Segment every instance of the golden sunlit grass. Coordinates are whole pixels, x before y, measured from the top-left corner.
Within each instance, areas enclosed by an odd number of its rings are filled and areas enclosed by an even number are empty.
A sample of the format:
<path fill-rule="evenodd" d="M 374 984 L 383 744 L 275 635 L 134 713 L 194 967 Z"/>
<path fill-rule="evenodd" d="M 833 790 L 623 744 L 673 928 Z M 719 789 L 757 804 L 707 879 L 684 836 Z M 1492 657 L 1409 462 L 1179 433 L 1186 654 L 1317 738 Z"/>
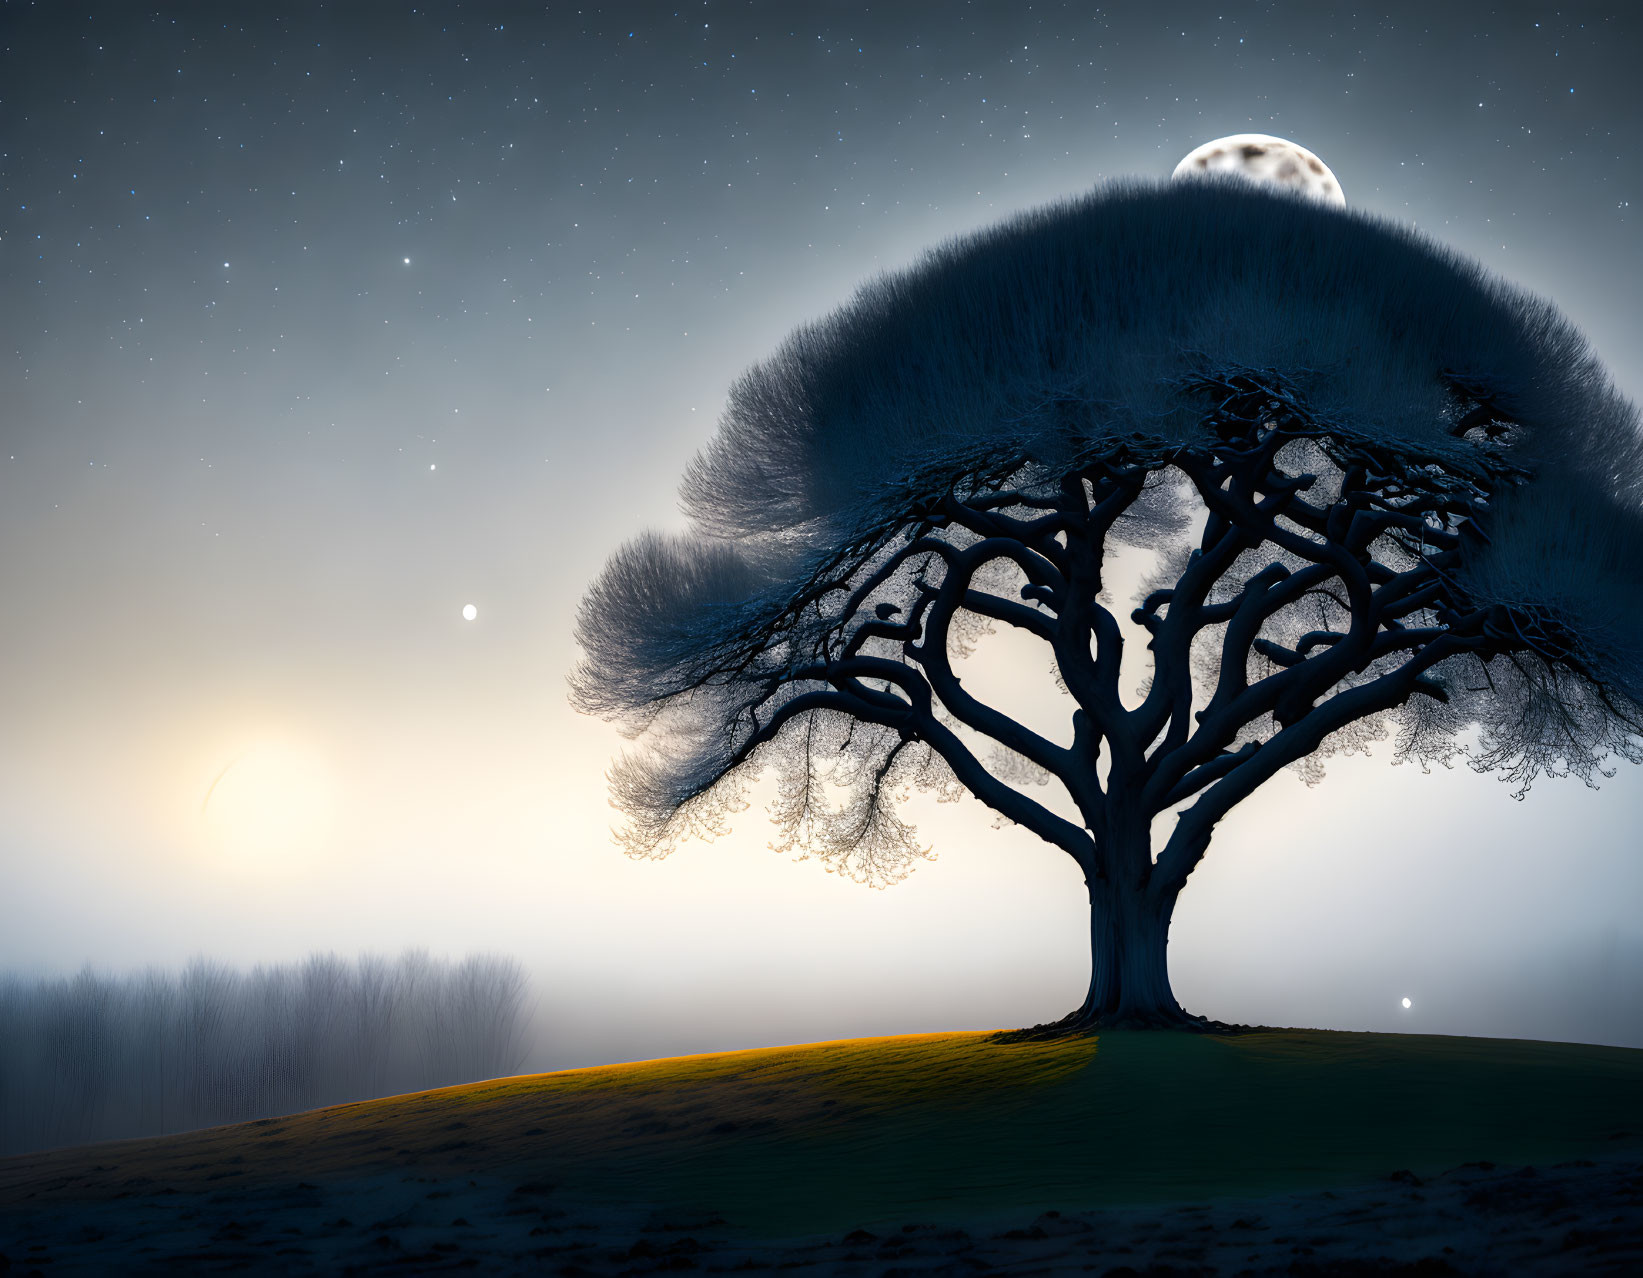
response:
<path fill-rule="evenodd" d="M 1311 1188 L 1377 1178 L 1404 1167 L 1424 1176 L 1464 1161 L 1543 1162 L 1614 1152 L 1643 1144 L 1643 1051 L 1518 1041 L 1301 1031 L 1266 1031 L 1231 1037 L 1132 1032 L 1062 1042 L 1002 1044 L 982 1032 L 905 1036 L 676 1058 L 477 1083 L 157 1140 L 126 1142 L 0 1162 L 0 1203 L 34 1192 L 107 1194 L 159 1185 L 220 1190 L 278 1179 L 332 1179 L 400 1170 L 551 1180 L 575 1196 L 721 1213 L 735 1225 L 770 1232 L 803 1232 L 872 1221 L 957 1219 L 1030 1206 L 1061 1209 Z"/>

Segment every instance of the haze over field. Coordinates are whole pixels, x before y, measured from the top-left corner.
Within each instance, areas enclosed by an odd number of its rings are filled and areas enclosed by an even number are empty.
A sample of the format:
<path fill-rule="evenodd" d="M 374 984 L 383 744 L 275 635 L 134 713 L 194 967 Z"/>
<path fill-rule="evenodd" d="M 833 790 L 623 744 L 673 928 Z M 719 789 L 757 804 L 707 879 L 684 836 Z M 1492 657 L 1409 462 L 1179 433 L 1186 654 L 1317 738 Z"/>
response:
<path fill-rule="evenodd" d="M 1475 19 L 1412 5 L 1360 20 L 1287 3 L 1261 18 L 987 10 L 955 21 L 934 7 L 520 16 L 418 8 L 216 20 L 182 7 L 153 16 L 115 4 L 0 16 L 0 265 L 5 407 L 0 438 L 0 969 L 44 974 L 179 965 L 197 953 L 240 965 L 294 961 L 312 950 L 515 954 L 532 972 L 538 1068 L 851 1035 L 1036 1023 L 1076 1005 L 1086 981 L 1086 898 L 1068 858 L 971 803 L 911 807 L 939 860 L 880 893 L 771 854 L 757 801 L 728 838 L 654 863 L 627 861 L 609 840 L 604 774 L 622 739 L 565 704 L 574 605 L 610 551 L 642 527 L 678 527 L 674 488 L 741 370 L 873 276 L 947 237 L 1120 175 L 1162 179 L 1200 142 L 1245 131 L 1286 135 L 1326 159 L 1354 208 L 1416 226 L 1552 300 L 1587 333 L 1626 394 L 1643 395 L 1638 192 L 1630 65 L 1643 22 L 1630 8 Z M 1491 778 L 1390 767 L 1378 757 L 1333 759 L 1321 787 L 1280 777 L 1227 819 L 1174 915 L 1171 971 L 1184 1006 L 1229 1021 L 1643 1044 L 1643 773 L 1623 770 L 1599 791 L 1543 779 L 1521 805 Z M 977 675 L 1049 713 L 1050 680 L 999 644 L 973 659 Z"/>

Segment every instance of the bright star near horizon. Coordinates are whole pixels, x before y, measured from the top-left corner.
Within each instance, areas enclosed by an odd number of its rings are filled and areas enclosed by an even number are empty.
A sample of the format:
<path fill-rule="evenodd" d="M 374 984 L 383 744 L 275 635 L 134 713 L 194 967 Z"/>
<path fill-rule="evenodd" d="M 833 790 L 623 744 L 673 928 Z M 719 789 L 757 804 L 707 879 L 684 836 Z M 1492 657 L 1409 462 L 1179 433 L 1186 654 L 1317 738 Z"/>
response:
<path fill-rule="evenodd" d="M 476 619 L 477 613 L 477 607 L 471 603 L 466 605 L 462 609 L 462 615 L 465 620 L 472 621 Z"/>

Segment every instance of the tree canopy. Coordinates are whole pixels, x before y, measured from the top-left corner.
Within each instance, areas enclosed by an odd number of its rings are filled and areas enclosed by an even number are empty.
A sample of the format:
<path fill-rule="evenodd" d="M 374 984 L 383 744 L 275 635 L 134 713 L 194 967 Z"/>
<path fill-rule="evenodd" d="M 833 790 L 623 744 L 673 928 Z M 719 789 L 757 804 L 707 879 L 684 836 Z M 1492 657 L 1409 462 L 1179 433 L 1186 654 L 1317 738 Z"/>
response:
<path fill-rule="evenodd" d="M 775 768 L 783 841 L 862 881 L 891 881 L 919 851 L 895 801 L 913 784 L 973 795 L 1074 855 L 1097 893 L 1149 901 L 1164 920 L 1221 815 L 1281 767 L 1302 767 L 1397 730 L 1397 757 L 1449 763 L 1457 753 L 1526 787 L 1545 771 L 1594 778 L 1614 756 L 1643 761 L 1643 444 L 1635 408 L 1617 393 L 1584 339 L 1552 306 L 1406 228 L 1236 183 L 1113 186 L 936 248 L 911 269 L 877 277 L 835 314 L 800 329 L 734 384 L 717 434 L 687 471 L 682 491 L 690 532 L 642 536 L 616 553 L 582 605 L 573 701 L 641 738 L 612 774 L 631 852 L 660 855 L 683 833 L 716 831 L 753 774 Z M 1043 641 L 1073 708 L 1067 737 L 1051 740 L 970 694 L 955 666 L 985 628 L 1002 624 Z M 1124 546 L 1150 553 L 1153 567 L 1128 619 L 1145 633 L 1151 670 L 1138 689 L 1120 686 L 1124 631 L 1103 574 Z M 1178 824 L 1163 849 L 1151 848 L 1151 819 L 1173 808 Z M 1064 786 L 1071 805 L 1029 796 L 1046 779 Z"/>

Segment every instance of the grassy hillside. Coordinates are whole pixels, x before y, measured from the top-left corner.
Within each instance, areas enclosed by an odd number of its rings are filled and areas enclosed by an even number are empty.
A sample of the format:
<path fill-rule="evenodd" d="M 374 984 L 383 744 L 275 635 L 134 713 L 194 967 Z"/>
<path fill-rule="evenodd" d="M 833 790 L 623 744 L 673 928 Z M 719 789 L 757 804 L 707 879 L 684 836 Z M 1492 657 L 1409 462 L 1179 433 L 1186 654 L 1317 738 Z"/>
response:
<path fill-rule="evenodd" d="M 881 1038 L 659 1060 L 471 1084 L 161 1139 L 124 1142 L 0 1161 L 0 1204 L 52 1196 L 252 1187 L 264 1181 L 341 1179 L 402 1168 L 547 1180 L 580 1197 L 714 1211 L 751 1230 L 790 1234 L 886 1220 L 950 1220 L 1027 1207 L 1066 1209 L 1321 1187 L 1374 1179 L 1404 1167 L 1424 1176 L 1469 1160 L 1514 1163 L 1555 1161 L 1643 1146 L 1643 1051 L 1522 1041 L 1271 1030 L 1229 1038 L 1132 1032 L 1062 1043 L 999 1044 L 980 1032 Z"/>

